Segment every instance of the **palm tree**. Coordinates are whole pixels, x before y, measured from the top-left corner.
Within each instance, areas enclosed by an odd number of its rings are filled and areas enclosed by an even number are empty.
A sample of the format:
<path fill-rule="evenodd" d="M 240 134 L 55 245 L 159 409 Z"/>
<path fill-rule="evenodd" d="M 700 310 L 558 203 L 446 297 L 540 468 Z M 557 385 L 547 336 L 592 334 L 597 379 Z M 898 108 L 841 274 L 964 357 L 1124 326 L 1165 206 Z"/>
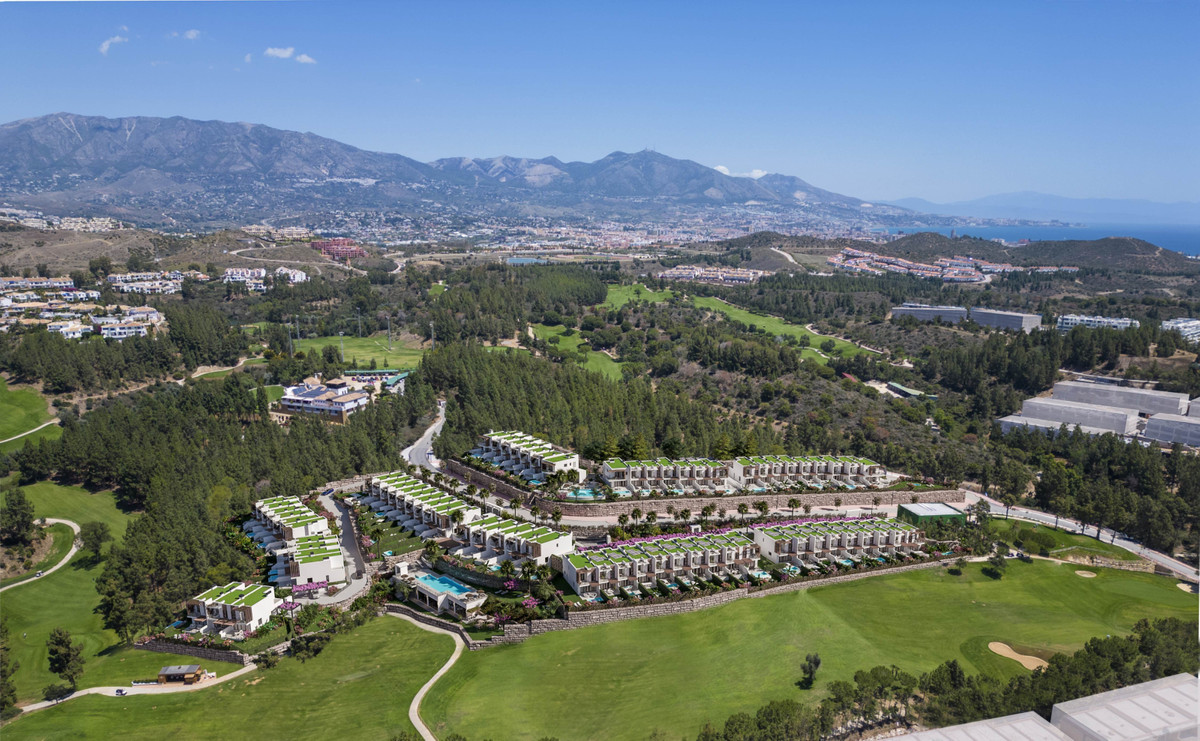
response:
<path fill-rule="evenodd" d="M 800 505 L 800 499 L 792 497 L 788 500 L 787 504 L 791 511 L 791 514 L 794 518 L 795 511 Z"/>
<path fill-rule="evenodd" d="M 466 493 L 469 498 L 473 498 L 477 496 L 478 491 L 477 487 L 473 484 L 469 484 L 466 488 Z"/>
<path fill-rule="evenodd" d="M 530 509 L 530 514 L 535 520 L 540 521 L 541 511 L 540 507 L 534 503 Z"/>
<path fill-rule="evenodd" d="M 505 560 L 500 564 L 498 572 L 504 579 L 510 579 L 516 574 L 516 568 L 511 560 Z"/>
<path fill-rule="evenodd" d="M 767 516 L 770 510 L 770 506 L 768 502 L 764 500 L 755 503 L 755 508 L 759 512 L 761 517 L 764 518 Z"/>
<path fill-rule="evenodd" d="M 878 508 L 882 500 L 880 496 L 874 496 L 872 500 L 873 506 L 876 510 Z"/>
<path fill-rule="evenodd" d="M 559 525 L 563 517 L 561 509 L 557 507 L 555 507 L 551 514 L 551 518 L 555 525 Z"/>
<path fill-rule="evenodd" d="M 531 588 L 532 578 L 536 572 L 537 566 L 535 563 L 527 559 L 528 560 L 523 561 L 520 567 L 521 578 L 527 583 L 527 587 Z"/>
<path fill-rule="evenodd" d="M 841 497 L 835 497 L 834 502 L 834 506 L 837 507 L 841 507 L 843 501 Z"/>
<path fill-rule="evenodd" d="M 737 510 L 743 521 L 744 521 L 745 517 L 749 510 L 749 505 L 743 502 L 737 505 Z"/>
<path fill-rule="evenodd" d="M 679 512 L 679 516 L 682 521 L 686 523 L 690 521 L 692 513 L 690 509 L 684 509 Z"/>
<path fill-rule="evenodd" d="M 462 524 L 464 520 L 464 512 L 460 509 L 458 510 L 454 510 L 450 515 L 450 519 L 455 526 L 454 530 L 457 535 L 458 530 L 458 526 Z"/>
<path fill-rule="evenodd" d="M 702 522 L 705 521 L 713 515 L 716 509 L 715 506 L 710 504 L 705 506 L 701 509 L 701 516 Z"/>
<path fill-rule="evenodd" d="M 642 516 L 642 510 L 639 508 L 634 508 L 631 512 L 631 517 L 635 524 L 636 524 L 641 520 Z"/>
<path fill-rule="evenodd" d="M 627 524 L 629 520 L 629 516 L 623 513 L 618 516 L 618 522 L 620 527 L 624 528 Z"/>
<path fill-rule="evenodd" d="M 654 511 L 651 511 L 646 514 L 646 522 L 650 525 L 654 525 L 657 521 L 658 517 L 658 513 Z"/>
<path fill-rule="evenodd" d="M 665 508 L 667 512 L 673 519 L 675 514 L 676 509 L 675 509 L 674 505 L 669 505 Z"/>
<path fill-rule="evenodd" d="M 804 513 L 807 515 L 811 513 L 812 508 L 812 504 L 810 503 L 805 503 L 803 506 Z"/>

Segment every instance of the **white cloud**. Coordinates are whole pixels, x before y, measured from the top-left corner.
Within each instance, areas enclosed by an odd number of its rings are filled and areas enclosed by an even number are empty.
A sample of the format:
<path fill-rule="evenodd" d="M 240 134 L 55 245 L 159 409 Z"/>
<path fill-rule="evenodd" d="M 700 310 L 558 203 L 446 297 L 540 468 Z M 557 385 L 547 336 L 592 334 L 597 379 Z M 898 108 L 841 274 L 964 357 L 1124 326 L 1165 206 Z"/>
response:
<path fill-rule="evenodd" d="M 99 47 L 99 52 L 103 55 L 107 55 L 111 46 L 115 44 L 128 42 L 129 38 L 117 35 L 104 40 Z"/>
<path fill-rule="evenodd" d="M 730 169 L 722 165 L 718 165 L 713 168 L 719 172 L 732 177 L 747 177 L 753 179 L 758 179 L 768 174 L 767 170 L 757 169 L 753 169 L 748 172 L 742 173 L 735 173 L 730 171 Z"/>
<path fill-rule="evenodd" d="M 284 48 L 276 47 L 269 47 L 264 51 L 264 56 L 285 59 L 291 58 L 294 52 L 294 47 L 288 47 Z"/>
<path fill-rule="evenodd" d="M 310 56 L 306 54 L 300 54 L 295 57 L 297 62 L 305 64 L 317 64 L 316 60 Z"/>
<path fill-rule="evenodd" d="M 201 32 L 196 29 L 189 29 L 182 34 L 185 39 L 190 40 L 195 40 L 200 37 Z"/>
<path fill-rule="evenodd" d="M 247 53 L 244 58 L 244 62 L 248 64 L 252 62 L 252 54 L 248 53 Z"/>
<path fill-rule="evenodd" d="M 129 30 L 128 26 L 123 25 L 118 29 L 122 32 L 128 32 Z"/>

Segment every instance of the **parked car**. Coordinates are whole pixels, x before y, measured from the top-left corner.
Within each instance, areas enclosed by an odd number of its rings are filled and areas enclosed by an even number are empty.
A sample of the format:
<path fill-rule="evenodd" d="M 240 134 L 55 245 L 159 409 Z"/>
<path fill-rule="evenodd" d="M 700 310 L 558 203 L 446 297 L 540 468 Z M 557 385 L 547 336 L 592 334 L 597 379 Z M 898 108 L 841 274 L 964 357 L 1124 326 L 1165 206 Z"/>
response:
<path fill-rule="evenodd" d="M 125 696 L 127 693 L 125 689 L 117 689 L 115 692 L 116 696 Z"/>

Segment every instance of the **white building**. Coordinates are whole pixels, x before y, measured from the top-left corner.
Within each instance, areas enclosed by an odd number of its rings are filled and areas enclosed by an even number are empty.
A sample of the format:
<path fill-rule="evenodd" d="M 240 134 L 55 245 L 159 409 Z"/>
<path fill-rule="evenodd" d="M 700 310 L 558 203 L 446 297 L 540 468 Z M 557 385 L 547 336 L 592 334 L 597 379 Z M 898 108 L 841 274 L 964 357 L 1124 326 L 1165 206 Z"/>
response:
<path fill-rule="evenodd" d="M 1187 414 L 1189 400 L 1187 393 L 1169 392 L 1098 383 L 1092 383 L 1076 381 L 1064 381 L 1054 384 L 1052 396 L 1056 399 L 1132 409 L 1144 414 L 1164 413 L 1169 414 Z"/>
<path fill-rule="evenodd" d="M 291 269 L 280 265 L 274 272 L 275 281 L 285 280 L 291 284 L 307 282 L 309 278 L 305 272 L 297 269 Z"/>
<path fill-rule="evenodd" d="M 123 321 L 102 325 L 100 329 L 102 337 L 109 339 L 113 339 L 122 340 L 129 337 L 140 336 L 146 336 L 149 331 L 149 325 L 143 322 L 127 321 Z"/>
<path fill-rule="evenodd" d="M 80 339 L 83 335 L 92 332 L 92 327 L 73 320 L 52 322 L 46 326 L 49 331 L 59 333 L 68 339 Z"/>
<path fill-rule="evenodd" d="M 1161 329 L 1165 331 L 1178 331 L 1182 336 L 1185 341 L 1192 342 L 1200 340 L 1200 319 L 1190 318 L 1178 318 L 1162 322 Z"/>
<path fill-rule="evenodd" d="M 759 546 L 747 535 L 735 531 L 719 534 L 695 534 L 610 545 L 579 552 L 563 558 L 563 574 L 567 582 L 576 593 L 588 599 L 640 596 L 645 588 L 658 588 L 660 582 L 670 585 L 678 582 L 723 581 L 746 578 L 758 569 Z"/>
<path fill-rule="evenodd" d="M 335 421 L 345 423 L 349 416 L 370 403 L 370 395 L 364 391 L 351 390 L 344 379 L 333 379 L 324 384 L 320 384 L 314 379 L 308 379 L 302 384 L 286 388 L 284 395 L 278 402 L 281 409 L 288 414 L 311 414 Z"/>
<path fill-rule="evenodd" d="M 630 461 L 614 458 L 604 462 L 599 476 L 614 490 L 633 492 L 649 490 L 655 491 L 664 489 L 678 493 L 701 491 L 717 492 L 727 490 L 729 472 L 728 463 L 701 458 L 674 460 L 665 458 L 645 461 Z"/>
<path fill-rule="evenodd" d="M 348 581 L 346 570 L 346 560 L 337 538 L 330 533 L 299 537 L 288 542 L 286 547 L 277 551 L 277 562 L 271 573 L 271 581 L 286 579 L 289 584 L 311 584 L 315 582 L 339 582 Z"/>
<path fill-rule="evenodd" d="M 282 496 L 261 500 L 255 503 L 253 510 L 254 519 L 246 523 L 243 528 L 260 542 L 270 543 L 270 537 L 277 541 L 292 541 L 307 537 L 329 533 L 330 527 L 327 519 L 305 506 L 297 496 Z"/>
<path fill-rule="evenodd" d="M 1184 673 L 1056 704 L 1052 708 L 1051 723 L 1074 741 L 1178 741 L 1198 738 L 1198 718 L 1200 714 L 1200 688 L 1195 675 Z"/>
<path fill-rule="evenodd" d="M 1021 416 L 1059 424 L 1078 425 L 1109 431 L 1124 435 L 1131 435 L 1137 432 L 1138 413 L 1136 409 L 1116 407 L 1065 400 L 1058 398 L 1029 398 L 1023 403 Z"/>
<path fill-rule="evenodd" d="M 1200 447 L 1200 416 L 1185 416 L 1177 414 L 1153 414 L 1148 420 L 1143 434 L 1145 438 L 1167 444 L 1173 444 L 1178 443 L 1193 447 Z"/>
<path fill-rule="evenodd" d="M 558 472 L 568 472 L 575 482 L 583 481 L 586 474 L 580 468 L 578 455 L 571 451 L 554 445 L 543 439 L 519 431 L 491 432 L 483 435 L 479 446 L 470 451 L 471 455 L 531 481 L 539 481 L 547 475 Z"/>
<path fill-rule="evenodd" d="M 272 614 L 282 603 L 271 586 L 232 582 L 224 586 L 216 586 L 184 603 L 188 615 L 204 633 L 214 633 L 227 638 L 241 637 L 242 634 L 256 630 L 268 622 Z"/>
<path fill-rule="evenodd" d="M 1120 330 L 1139 327 L 1141 323 L 1136 320 L 1128 318 L 1111 318 L 1107 317 L 1069 314 L 1057 317 L 1056 328 L 1061 331 L 1068 331 L 1077 326 L 1082 326 L 1090 328 L 1110 328 Z"/>
<path fill-rule="evenodd" d="M 882 485 L 887 470 L 882 466 L 868 459 L 851 456 L 819 456 L 797 457 L 782 455 L 762 456 L 745 456 L 731 461 L 729 465 L 730 478 L 739 487 L 755 490 L 775 486 L 804 486 L 809 488 L 820 489 L 830 484 L 840 484 L 852 487 L 861 486 L 872 488 Z"/>
<path fill-rule="evenodd" d="M 816 566 L 824 562 L 848 560 L 856 564 L 864 559 L 894 556 L 919 550 L 923 541 L 920 530 L 910 524 L 891 518 L 874 520 L 841 520 L 758 527 L 751 528 L 751 535 L 762 556 L 775 563 L 790 563 L 797 566 L 808 565 Z"/>

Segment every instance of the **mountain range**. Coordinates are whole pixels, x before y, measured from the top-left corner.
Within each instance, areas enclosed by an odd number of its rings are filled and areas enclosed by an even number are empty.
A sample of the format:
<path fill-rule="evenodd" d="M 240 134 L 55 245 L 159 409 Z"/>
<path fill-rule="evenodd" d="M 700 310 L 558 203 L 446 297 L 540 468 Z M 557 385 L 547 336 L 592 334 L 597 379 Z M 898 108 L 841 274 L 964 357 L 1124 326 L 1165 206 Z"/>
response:
<path fill-rule="evenodd" d="M 755 179 L 728 175 L 690 160 L 678 159 L 653 151 L 615 152 L 595 162 L 564 162 L 554 157 L 534 159 L 503 156 L 488 159 L 457 157 L 425 163 L 402 155 L 367 151 L 314 134 L 281 130 L 256 124 L 146 117 L 109 118 L 60 113 L 0 125 L 0 199 L 50 210 L 81 212 L 99 210 L 115 216 L 210 223 L 243 221 L 257 214 L 276 215 L 346 208 L 401 210 L 429 200 L 468 209 L 513 209 L 527 205 L 578 206 L 646 210 L 647 200 L 662 206 L 710 207 L 736 204 L 792 209 L 810 218 L 880 225 L 910 222 L 914 214 L 901 207 L 868 204 L 859 199 L 818 188 L 797 177 L 774 174 Z"/>
<path fill-rule="evenodd" d="M 919 198 L 906 198 L 889 203 L 916 211 L 951 216 L 1033 220 L 1054 220 L 1086 223 L 1091 225 L 1110 224 L 1200 225 L 1200 202 L 1163 203 L 1132 199 L 1072 198 L 1027 191 L 988 196 L 976 199 L 949 203 L 935 203 Z"/>

